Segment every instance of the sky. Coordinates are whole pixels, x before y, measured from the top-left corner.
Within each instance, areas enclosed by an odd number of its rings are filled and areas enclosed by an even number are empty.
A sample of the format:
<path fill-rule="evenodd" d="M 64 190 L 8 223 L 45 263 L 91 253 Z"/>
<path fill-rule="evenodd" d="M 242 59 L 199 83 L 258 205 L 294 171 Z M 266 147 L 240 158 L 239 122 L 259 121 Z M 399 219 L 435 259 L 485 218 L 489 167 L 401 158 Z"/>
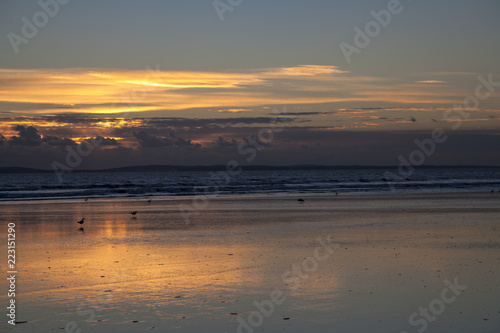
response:
<path fill-rule="evenodd" d="M 139 165 L 222 165 L 234 160 L 244 164 L 292 165 L 297 164 L 347 165 L 500 165 L 500 65 L 499 61 L 500 2 L 496 0 L 307 0 L 170 0 L 107 0 L 49 0 L 31 1 L 3 0 L 0 4 L 0 167 L 13 166 L 44 168 L 97 169 Z"/>

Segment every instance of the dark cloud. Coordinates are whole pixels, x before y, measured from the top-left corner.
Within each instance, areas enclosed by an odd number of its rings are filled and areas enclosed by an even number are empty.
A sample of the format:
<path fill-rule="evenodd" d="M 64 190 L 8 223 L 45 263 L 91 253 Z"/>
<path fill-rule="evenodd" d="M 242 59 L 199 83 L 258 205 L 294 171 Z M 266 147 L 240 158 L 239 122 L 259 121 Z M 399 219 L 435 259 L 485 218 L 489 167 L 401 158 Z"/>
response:
<path fill-rule="evenodd" d="M 100 136 L 93 138 L 91 141 L 99 143 L 100 146 L 120 146 L 120 144 L 116 139 L 112 138 L 105 138 L 101 136 Z"/>
<path fill-rule="evenodd" d="M 348 131 L 340 127 L 302 126 L 299 118 L 283 117 L 277 118 L 270 115 L 263 117 L 193 119 L 181 118 L 131 118 L 121 119 L 116 115 L 92 115 L 70 114 L 62 115 L 9 118 L 0 119 L 1 132 L 7 134 L 7 138 L 0 134 L 0 166 L 29 166 L 50 169 L 50 163 L 55 160 L 64 162 L 67 154 L 65 146 L 78 148 L 77 143 L 68 138 L 89 137 L 95 149 L 84 160 L 79 168 L 103 168 L 142 164 L 183 164 L 188 165 L 211 164 L 224 164 L 232 158 L 244 163 L 248 155 L 242 156 L 237 147 L 243 142 L 246 148 L 256 148 L 258 152 L 253 164 L 318 164 L 341 165 L 353 164 L 366 165 L 396 165 L 400 154 L 406 157 L 417 147 L 414 140 L 426 140 L 431 136 L 431 130 L 421 130 L 405 131 L 371 131 L 359 129 Z M 436 152 L 426 159 L 425 164 L 477 164 L 500 165 L 499 137 L 495 131 L 453 131 L 448 128 L 449 140 L 436 146 Z M 371 120 L 380 123 L 413 123 L 417 120 L 409 113 L 405 118 L 352 115 L 352 119 Z M 270 128 L 273 122 L 279 123 L 289 121 L 295 124 L 269 136 L 260 129 Z M 206 142 L 203 147 L 196 142 Z M 12 121 L 18 118 L 19 124 Z M 256 133 L 261 133 L 260 140 Z M 103 126 L 103 122 L 110 123 Z M 448 123 L 444 128 L 450 127 Z"/>
<path fill-rule="evenodd" d="M 380 117 L 377 119 L 386 120 L 387 122 L 394 123 L 407 123 L 416 122 L 416 119 L 413 117 L 409 118 L 411 119 L 401 118 L 398 117 L 394 118 Z"/>
<path fill-rule="evenodd" d="M 272 142 L 263 142 L 255 136 L 246 135 L 245 148 L 255 148 L 257 152 L 252 164 L 286 165 L 299 164 L 344 165 L 399 165 L 399 156 L 406 158 L 416 149 L 421 149 L 414 141 L 428 142 L 431 137 L 431 131 L 396 132 L 388 131 L 354 131 L 322 130 L 312 127 L 305 128 L 291 127 L 275 133 Z M 83 169 L 88 168 L 94 169 L 138 165 L 168 164 L 173 165 L 207 165 L 224 164 L 233 159 L 245 165 L 247 155 L 241 155 L 237 147 L 229 147 L 228 143 L 233 145 L 234 139 L 242 136 L 225 135 L 213 141 L 213 145 L 193 150 L 193 142 L 173 135 L 154 136 L 144 131 L 135 135 L 145 140 L 139 147 L 131 148 L 117 146 L 106 149 L 94 149 L 92 153 L 84 158 L 79 168 Z M 483 165 L 500 165 L 500 138 L 495 131 L 470 132 L 449 130 L 445 133 L 450 137 L 444 143 L 435 145 L 435 152 L 425 159 L 425 164 L 448 165 L 472 164 Z M 51 169 L 51 164 L 54 160 L 64 163 L 67 153 L 65 149 L 45 144 L 35 147 L 3 145 L 0 149 L 1 153 L 0 166 L 21 166 Z"/>
<path fill-rule="evenodd" d="M 256 135 L 252 135 L 244 139 L 245 142 L 251 146 L 258 147 L 259 147 L 259 149 L 267 148 L 272 146 L 271 142 L 272 140 L 267 138 L 263 140 L 261 140 L 261 138 Z"/>
<path fill-rule="evenodd" d="M 269 125 L 274 122 L 278 123 L 291 121 L 291 118 L 281 117 L 253 117 L 231 118 L 217 118 L 199 119 L 177 118 L 160 118 L 144 119 L 136 118 L 136 120 L 143 120 L 145 125 L 151 126 L 156 128 L 169 127 L 167 128 L 176 127 L 207 127 L 211 128 L 218 127 L 235 126 L 258 125 Z"/>
<path fill-rule="evenodd" d="M 286 114 L 289 116 L 298 116 L 296 115 L 305 116 L 310 116 L 321 115 L 325 115 L 338 114 L 338 111 L 332 111 L 318 112 L 313 111 L 309 112 L 293 112 Z M 269 114 L 272 115 L 272 113 Z"/>
<path fill-rule="evenodd" d="M 38 129 L 33 126 L 26 127 L 21 125 L 16 125 L 12 127 L 19 134 L 6 139 L 2 134 L 0 138 L 0 145 L 7 143 L 12 146 L 37 147 L 44 145 L 52 147 L 59 147 L 74 146 L 78 144 L 71 139 L 55 135 L 40 135 Z M 94 143 L 98 142 L 100 146 L 120 146 L 119 142 L 112 138 L 105 138 L 101 136 L 98 136 L 90 140 Z"/>
<path fill-rule="evenodd" d="M 449 109 L 447 108 L 425 107 L 366 107 L 362 108 L 358 108 L 338 109 L 339 113 L 371 113 L 379 111 L 444 111 Z"/>
<path fill-rule="evenodd" d="M 32 126 L 25 127 L 21 125 L 16 125 L 12 128 L 20 135 L 16 136 L 12 136 L 9 141 L 9 144 L 13 145 L 28 146 L 30 147 L 39 146 L 43 143 L 40 135 L 38 134 L 38 130 Z"/>
<path fill-rule="evenodd" d="M 267 126 L 274 123 L 300 122 L 290 116 L 260 117 L 220 118 L 214 118 L 196 119 L 176 117 L 136 118 L 120 118 L 116 115 L 89 115 L 74 113 L 70 114 L 63 114 L 27 117 L 25 116 L 4 118 L 0 118 L 0 126 L 2 122 L 14 123 L 19 122 L 36 124 L 43 123 L 46 132 L 62 131 L 67 131 L 69 127 L 77 125 L 84 127 L 88 127 L 100 125 L 103 123 L 108 123 L 112 126 L 115 124 L 122 127 L 122 122 L 126 124 L 126 128 L 134 130 L 159 129 L 171 129 L 188 128 L 192 129 L 197 128 L 219 128 L 239 126 L 260 125 Z"/>
<path fill-rule="evenodd" d="M 92 117 L 87 115 L 77 114 L 57 114 L 59 115 L 35 116 L 24 116 L 10 117 L 0 118 L 0 124 L 3 122 L 14 123 L 19 122 L 36 124 L 40 124 L 40 123 L 48 125 L 52 124 L 56 127 L 60 127 L 60 125 L 91 125 L 99 122 L 106 121 L 106 118 L 100 117 Z"/>
<path fill-rule="evenodd" d="M 222 147 L 236 147 L 238 144 L 236 140 L 235 139 L 227 140 L 224 137 L 220 136 L 219 136 L 217 140 L 215 142 L 216 145 Z"/>
<path fill-rule="evenodd" d="M 73 146 L 77 143 L 70 139 L 57 137 L 58 136 L 44 136 L 42 140 L 45 144 L 46 143 L 51 146 L 57 146 L 61 147 L 68 146 Z"/>
<path fill-rule="evenodd" d="M 182 148 L 198 148 L 202 146 L 198 143 L 194 143 L 190 140 L 186 140 L 178 137 L 172 132 L 166 137 L 160 137 L 147 134 L 144 130 L 139 132 L 133 132 L 134 137 L 139 140 L 142 147 L 149 148 L 165 147 L 174 146 Z"/>

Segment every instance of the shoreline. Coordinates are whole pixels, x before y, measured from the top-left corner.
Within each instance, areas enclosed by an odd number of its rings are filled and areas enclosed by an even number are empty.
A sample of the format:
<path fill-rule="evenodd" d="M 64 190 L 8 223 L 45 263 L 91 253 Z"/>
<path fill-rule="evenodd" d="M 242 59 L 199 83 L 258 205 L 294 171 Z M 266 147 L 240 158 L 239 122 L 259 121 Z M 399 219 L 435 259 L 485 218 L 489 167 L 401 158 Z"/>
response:
<path fill-rule="evenodd" d="M 0 198 L 0 205 L 13 204 L 46 203 L 62 203 L 95 202 L 128 201 L 146 200 L 151 199 L 155 201 L 191 201 L 199 197 L 205 197 L 208 201 L 222 199 L 252 198 L 303 197 L 317 198 L 334 197 L 364 198 L 377 197 L 394 198 L 407 197 L 416 196 L 414 197 L 434 196 L 439 197 L 448 195 L 453 196 L 482 195 L 500 195 L 500 190 L 492 192 L 487 190 L 464 190 L 458 191 L 454 188 L 447 191 L 428 191 L 388 192 L 384 191 L 374 192 L 305 192 L 250 193 L 234 194 L 198 195 L 172 195 L 174 196 L 163 195 L 153 196 L 155 195 L 146 196 L 142 195 L 138 196 L 120 196 L 98 197 L 81 197 L 75 198 L 69 197 L 53 197 L 49 198 L 39 197 L 35 197 L 27 199 L 22 198 L 8 199 L 4 199 Z"/>

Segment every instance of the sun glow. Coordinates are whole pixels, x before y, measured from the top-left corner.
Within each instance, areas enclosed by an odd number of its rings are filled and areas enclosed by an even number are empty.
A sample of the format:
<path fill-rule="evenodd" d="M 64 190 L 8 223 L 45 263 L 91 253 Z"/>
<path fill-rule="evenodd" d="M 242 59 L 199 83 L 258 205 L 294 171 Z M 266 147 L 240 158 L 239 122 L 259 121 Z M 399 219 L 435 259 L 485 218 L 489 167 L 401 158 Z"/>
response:
<path fill-rule="evenodd" d="M 313 104 L 341 102 L 387 102 L 428 104 L 433 103 L 453 103 L 457 93 L 445 85 L 436 92 L 436 85 L 421 84 L 425 81 L 397 85 L 387 78 L 357 77 L 334 66 L 300 65 L 302 66 L 231 72 L 175 71 L 165 71 L 157 69 L 135 70 L 126 70 L 42 69 L 36 70 L 6 69 L 0 70 L 0 80 L 5 83 L 0 95 L 3 110 L 8 112 L 40 114 L 75 113 L 106 113 L 110 114 L 176 110 L 195 108 L 213 108 L 233 112 L 240 112 L 265 105 L 294 104 Z"/>

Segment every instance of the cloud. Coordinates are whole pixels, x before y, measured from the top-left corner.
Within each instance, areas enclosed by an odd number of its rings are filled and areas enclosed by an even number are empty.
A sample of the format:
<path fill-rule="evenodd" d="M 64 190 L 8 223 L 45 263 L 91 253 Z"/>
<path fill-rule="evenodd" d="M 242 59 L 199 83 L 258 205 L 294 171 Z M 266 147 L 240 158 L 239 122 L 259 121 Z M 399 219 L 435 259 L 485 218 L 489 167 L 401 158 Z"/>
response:
<path fill-rule="evenodd" d="M 60 146 L 58 147 L 72 146 L 77 145 L 75 144 L 77 143 L 70 139 L 57 137 L 58 136 L 43 136 L 42 142 L 46 143 L 51 146 Z"/>
<path fill-rule="evenodd" d="M 409 119 L 397 117 L 390 118 L 388 117 L 368 116 L 354 116 L 354 115 L 350 117 L 353 118 L 358 118 L 363 121 L 370 121 L 373 123 L 365 123 L 368 125 L 377 125 L 377 121 L 389 123 L 412 123 L 416 122 L 416 120 L 413 116 Z"/>
<path fill-rule="evenodd" d="M 261 117 L 242 117 L 220 118 L 195 118 L 173 117 L 154 117 L 150 118 L 138 117 L 119 117 L 107 115 L 95 114 L 90 115 L 77 113 L 78 114 L 64 114 L 40 116 L 0 118 L 0 126 L 4 127 L 8 125 L 11 126 L 21 124 L 32 124 L 39 127 L 56 128 L 75 125 L 86 126 L 99 126 L 116 127 L 123 126 L 127 127 L 148 126 L 160 127 L 183 126 L 198 126 L 215 125 L 217 126 L 243 124 L 253 125 L 258 124 L 268 124 L 274 119 L 280 118 L 285 119 L 290 119 L 294 114 L 284 114 L 278 117 L 274 114 L 270 113 L 271 117 L 267 116 Z"/>
<path fill-rule="evenodd" d="M 164 115 L 169 112 L 194 108 L 218 110 L 222 112 L 243 112 L 266 105 L 296 105 L 301 104 L 378 102 L 385 103 L 418 103 L 426 105 L 433 103 L 455 103 L 458 97 L 467 96 L 469 91 L 437 83 L 446 81 L 429 80 L 415 81 L 415 77 L 410 77 L 407 84 L 402 84 L 400 78 L 373 77 L 361 76 L 342 70 L 337 66 L 300 65 L 289 67 L 267 68 L 220 72 L 212 71 L 171 71 L 156 69 L 135 70 L 87 69 L 75 68 L 53 69 L 0 69 L 0 112 L 7 112 L 11 111 L 42 114 L 67 112 L 106 113 L 160 112 Z"/>
<path fill-rule="evenodd" d="M 160 137 L 147 134 L 144 130 L 137 133 L 133 132 L 134 137 L 139 140 L 142 147 L 149 148 L 166 147 L 173 146 L 183 148 L 198 148 L 202 146 L 200 144 L 191 142 L 191 140 L 186 140 L 175 136 L 173 132 L 167 137 Z"/>
<path fill-rule="evenodd" d="M 194 136 L 188 136 L 191 132 L 157 134 L 145 129 L 143 135 L 136 131 L 135 135 L 147 141 L 144 145 L 130 132 L 130 139 L 136 143 L 134 147 L 113 146 L 103 149 L 95 149 L 90 155 L 85 157 L 80 168 L 107 168 L 138 164 L 207 165 L 224 164 L 230 160 L 235 159 L 242 164 L 246 164 L 246 155 L 239 155 L 235 143 L 241 143 L 241 137 L 249 138 L 245 147 L 265 147 L 259 151 L 253 164 L 288 165 L 292 164 L 365 165 L 398 165 L 398 155 L 408 156 L 415 148 L 415 138 L 421 141 L 429 138 L 430 132 L 426 129 L 409 131 L 374 131 L 371 127 L 367 130 L 330 128 L 324 127 L 289 127 L 275 134 L 271 145 L 258 139 L 255 135 L 259 129 L 255 127 L 242 128 L 241 130 L 216 134 L 212 132 L 202 140 Z M 430 164 L 471 164 L 500 165 L 500 150 L 498 131 L 493 130 L 447 131 L 449 137 L 426 162 Z M 50 170 L 52 161 L 64 162 L 68 152 L 62 147 L 52 146 L 45 142 L 36 147 L 20 146 L 9 146 L 5 144 L 0 149 L 1 153 L 0 166 L 21 166 L 42 168 Z M 209 143 L 201 149 L 197 142 Z M 191 139 L 182 139 L 178 136 Z"/>
<path fill-rule="evenodd" d="M 323 111 L 325 112 L 317 111 L 313 111 L 307 112 L 292 112 L 287 115 L 295 116 L 299 116 L 297 115 L 304 116 L 310 116 L 323 115 L 327 115 L 336 114 L 339 112 L 335 111 Z"/>
<path fill-rule="evenodd" d="M 221 109 L 217 110 L 217 112 L 224 113 L 236 113 L 243 112 L 254 111 L 254 109 L 251 109 L 232 108 L 228 109 Z"/>
<path fill-rule="evenodd" d="M 281 116 L 277 117 L 268 116 L 260 117 L 194 119 L 175 117 L 139 118 L 120 118 L 97 115 L 62 114 L 45 116 L 5 118 L 0 120 L 0 132 L 9 138 L 14 136 L 17 144 L 25 144 L 24 140 L 18 137 L 18 132 L 13 130 L 14 127 L 23 126 L 33 127 L 36 132 L 35 139 L 43 144 L 54 146 L 74 145 L 90 138 L 102 142 L 101 147 L 121 145 L 125 147 L 134 148 L 138 143 L 138 138 L 144 139 L 143 146 L 157 146 L 166 147 L 170 145 L 179 147 L 183 146 L 190 147 L 189 141 L 181 138 L 190 138 L 192 147 L 197 147 L 197 144 L 205 144 L 212 145 L 219 135 L 228 138 L 238 138 L 254 134 L 260 128 L 268 128 L 273 125 L 278 126 L 282 124 L 294 122 L 298 124 L 307 120 L 296 119 Z M 177 134 L 176 139 L 171 136 L 172 132 Z"/>
<path fill-rule="evenodd" d="M 11 146 L 36 147 L 44 146 L 55 147 L 59 147 L 74 146 L 78 144 L 75 140 L 56 135 L 41 135 L 36 127 L 32 126 L 24 126 L 19 124 L 12 127 L 14 131 L 16 131 L 18 135 L 13 135 L 7 140 L 2 134 L 0 138 L 1 145 L 8 144 Z M 90 140 L 93 142 L 99 142 L 99 146 L 118 146 L 121 144 L 114 138 L 97 136 Z M 88 139 L 84 138 L 78 138 L 82 141 Z"/>
<path fill-rule="evenodd" d="M 487 118 L 468 118 L 466 119 L 462 118 L 442 119 L 437 120 L 435 119 L 431 119 L 433 122 L 438 123 L 458 122 L 491 122 L 491 120 L 495 120 L 500 118 L 494 116 L 490 116 Z"/>
<path fill-rule="evenodd" d="M 345 74 L 350 72 L 340 70 L 337 66 L 331 66 L 309 65 L 299 65 L 299 66 L 279 68 L 272 69 L 267 71 L 267 74 L 273 76 L 310 76 L 314 75 L 337 74 Z"/>
<path fill-rule="evenodd" d="M 235 139 L 227 140 L 224 137 L 220 136 L 219 136 L 217 140 L 215 142 L 216 145 L 222 147 L 236 147 L 238 144 L 236 140 Z"/>
<path fill-rule="evenodd" d="M 447 83 L 446 81 L 432 80 L 425 80 L 421 81 L 416 81 L 416 83 L 433 84 L 438 84 Z"/>
<path fill-rule="evenodd" d="M 9 141 L 9 144 L 13 145 L 28 146 L 32 147 L 39 146 L 43 143 L 40 135 L 38 134 L 38 130 L 32 126 L 25 127 L 21 125 L 17 125 L 12 128 L 20 135 L 16 136 L 12 136 Z"/>
<path fill-rule="evenodd" d="M 445 122 L 480 122 L 487 121 L 485 122 L 491 121 L 491 118 L 480 119 L 476 118 L 465 119 L 459 118 L 461 119 L 444 119 L 440 121 Z"/>
<path fill-rule="evenodd" d="M 140 120 L 144 126 L 150 126 L 156 128 L 178 128 L 187 127 L 191 128 L 208 127 L 244 126 L 253 125 L 270 125 L 272 121 L 279 122 L 292 121 L 292 119 L 288 117 L 243 117 L 241 118 L 210 118 L 200 119 L 178 118 L 154 118 L 150 119 L 142 118 L 135 118 L 136 120 Z"/>
<path fill-rule="evenodd" d="M 351 114 L 362 113 L 374 113 L 384 111 L 410 111 L 423 112 L 446 111 L 453 110 L 453 107 L 444 107 L 446 108 L 438 107 L 367 107 L 363 108 L 357 108 L 339 109 L 338 112 L 341 113 L 347 113 Z"/>
<path fill-rule="evenodd" d="M 258 147 L 257 149 L 260 149 L 272 147 L 271 141 L 267 142 L 263 140 L 262 140 L 256 135 L 250 135 L 249 137 L 245 138 L 244 139 L 245 142 L 251 146 Z"/>
<path fill-rule="evenodd" d="M 93 138 L 91 141 L 100 143 L 99 144 L 99 146 L 120 146 L 120 143 L 114 138 L 105 138 L 101 136 L 100 136 Z"/>

